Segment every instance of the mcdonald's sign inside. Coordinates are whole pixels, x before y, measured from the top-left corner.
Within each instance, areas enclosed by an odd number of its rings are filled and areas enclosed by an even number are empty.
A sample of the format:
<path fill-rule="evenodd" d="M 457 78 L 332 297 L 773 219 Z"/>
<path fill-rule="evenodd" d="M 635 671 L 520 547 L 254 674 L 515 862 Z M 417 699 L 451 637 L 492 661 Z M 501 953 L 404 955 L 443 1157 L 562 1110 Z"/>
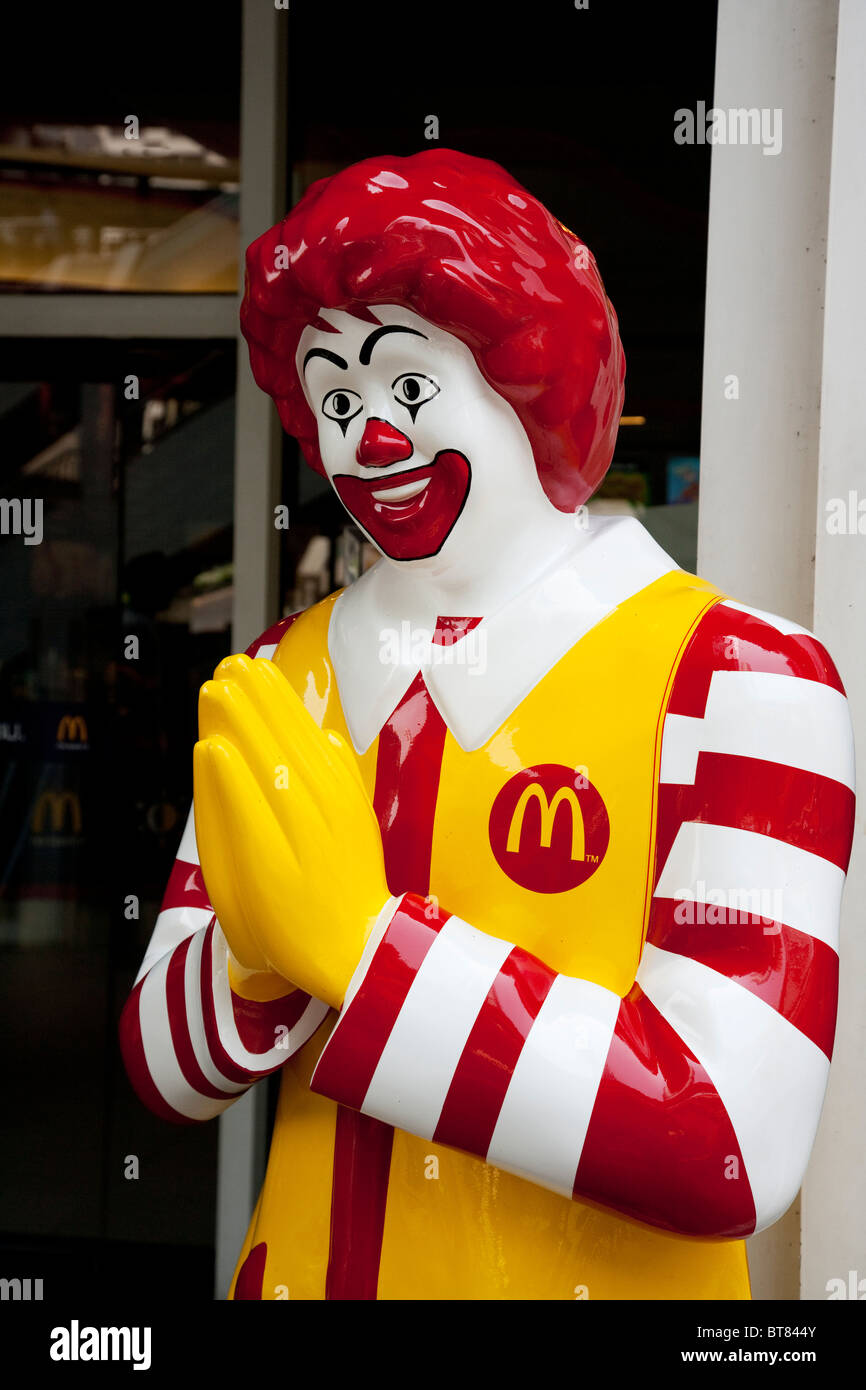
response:
<path fill-rule="evenodd" d="M 84 748 L 88 746 L 88 732 L 86 722 L 82 714 L 64 714 L 58 723 L 56 741 L 58 745 L 67 743 Z"/>
<path fill-rule="evenodd" d="M 508 781 L 495 798 L 489 819 L 489 839 L 496 861 L 510 879 L 532 892 L 549 893 L 568 891 L 586 881 L 598 869 L 607 850 L 610 834 L 609 818 L 602 797 L 581 770 L 558 764 L 543 764 L 523 770 Z"/>
<path fill-rule="evenodd" d="M 31 828 L 35 836 L 46 833 L 46 821 L 50 833 L 57 835 L 66 835 L 79 836 L 82 831 L 82 819 L 80 803 L 77 794 L 69 790 L 47 790 L 42 792 L 35 805 L 31 819 Z"/>

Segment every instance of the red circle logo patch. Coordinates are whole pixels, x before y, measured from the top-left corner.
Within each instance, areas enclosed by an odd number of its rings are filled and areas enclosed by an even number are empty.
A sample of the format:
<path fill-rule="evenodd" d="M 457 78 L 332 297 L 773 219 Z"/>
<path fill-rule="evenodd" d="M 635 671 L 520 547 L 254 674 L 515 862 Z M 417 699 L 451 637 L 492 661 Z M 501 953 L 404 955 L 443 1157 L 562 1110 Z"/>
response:
<path fill-rule="evenodd" d="M 508 781 L 495 798 L 489 818 L 489 839 L 496 861 L 507 876 L 521 886 L 537 893 L 565 892 L 583 883 L 597 870 L 607 850 L 610 834 L 609 819 L 603 800 L 581 769 L 557 764 L 544 764 L 522 770 Z"/>

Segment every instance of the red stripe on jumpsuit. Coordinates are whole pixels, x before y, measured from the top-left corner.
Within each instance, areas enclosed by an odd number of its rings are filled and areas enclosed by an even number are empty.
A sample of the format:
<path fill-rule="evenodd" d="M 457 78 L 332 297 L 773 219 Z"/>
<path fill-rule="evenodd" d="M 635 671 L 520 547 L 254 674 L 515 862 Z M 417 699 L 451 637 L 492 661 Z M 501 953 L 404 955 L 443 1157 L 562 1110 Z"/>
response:
<path fill-rule="evenodd" d="M 394 897 L 410 891 L 423 896 L 429 892 L 433 829 L 446 728 L 419 673 L 379 734 L 374 801 L 382 838 L 388 887 Z M 394 1128 L 341 1104 L 337 1113 L 331 1219 L 331 1240 L 325 1298 L 332 1300 L 376 1300 Z M 439 618 L 433 640 L 438 646 L 459 640 L 479 620 Z"/>

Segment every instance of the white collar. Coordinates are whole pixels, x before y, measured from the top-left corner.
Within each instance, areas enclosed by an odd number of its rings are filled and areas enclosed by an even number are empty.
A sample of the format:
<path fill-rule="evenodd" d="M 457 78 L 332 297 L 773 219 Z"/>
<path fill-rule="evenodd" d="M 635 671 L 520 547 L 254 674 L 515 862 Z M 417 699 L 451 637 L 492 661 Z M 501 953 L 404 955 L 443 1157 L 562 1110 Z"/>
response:
<path fill-rule="evenodd" d="M 365 753 L 421 670 L 430 696 L 459 745 L 466 751 L 478 749 L 575 643 L 622 602 L 677 566 L 634 517 L 598 517 L 590 519 L 588 534 L 576 550 L 483 620 L 450 649 L 433 646 L 432 636 L 439 613 L 416 606 L 411 612 L 406 589 L 396 566 L 381 559 L 340 595 L 333 608 L 329 625 L 328 647 L 347 724 L 356 751 Z"/>

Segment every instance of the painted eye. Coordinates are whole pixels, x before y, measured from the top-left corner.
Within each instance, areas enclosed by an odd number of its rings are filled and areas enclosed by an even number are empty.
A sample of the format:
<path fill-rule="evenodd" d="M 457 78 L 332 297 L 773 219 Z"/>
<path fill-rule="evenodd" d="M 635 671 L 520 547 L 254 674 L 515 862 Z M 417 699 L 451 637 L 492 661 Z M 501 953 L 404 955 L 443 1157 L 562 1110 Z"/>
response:
<path fill-rule="evenodd" d="M 393 382 L 392 389 L 396 400 L 407 408 L 413 421 L 420 406 L 434 397 L 440 390 L 439 386 L 433 379 L 422 374 L 414 373 L 404 373 Z"/>
<path fill-rule="evenodd" d="M 321 410 L 326 417 L 335 421 L 340 425 L 344 437 L 349 422 L 361 411 L 363 404 L 361 397 L 356 392 L 343 389 L 336 389 L 329 392 L 323 400 Z"/>

